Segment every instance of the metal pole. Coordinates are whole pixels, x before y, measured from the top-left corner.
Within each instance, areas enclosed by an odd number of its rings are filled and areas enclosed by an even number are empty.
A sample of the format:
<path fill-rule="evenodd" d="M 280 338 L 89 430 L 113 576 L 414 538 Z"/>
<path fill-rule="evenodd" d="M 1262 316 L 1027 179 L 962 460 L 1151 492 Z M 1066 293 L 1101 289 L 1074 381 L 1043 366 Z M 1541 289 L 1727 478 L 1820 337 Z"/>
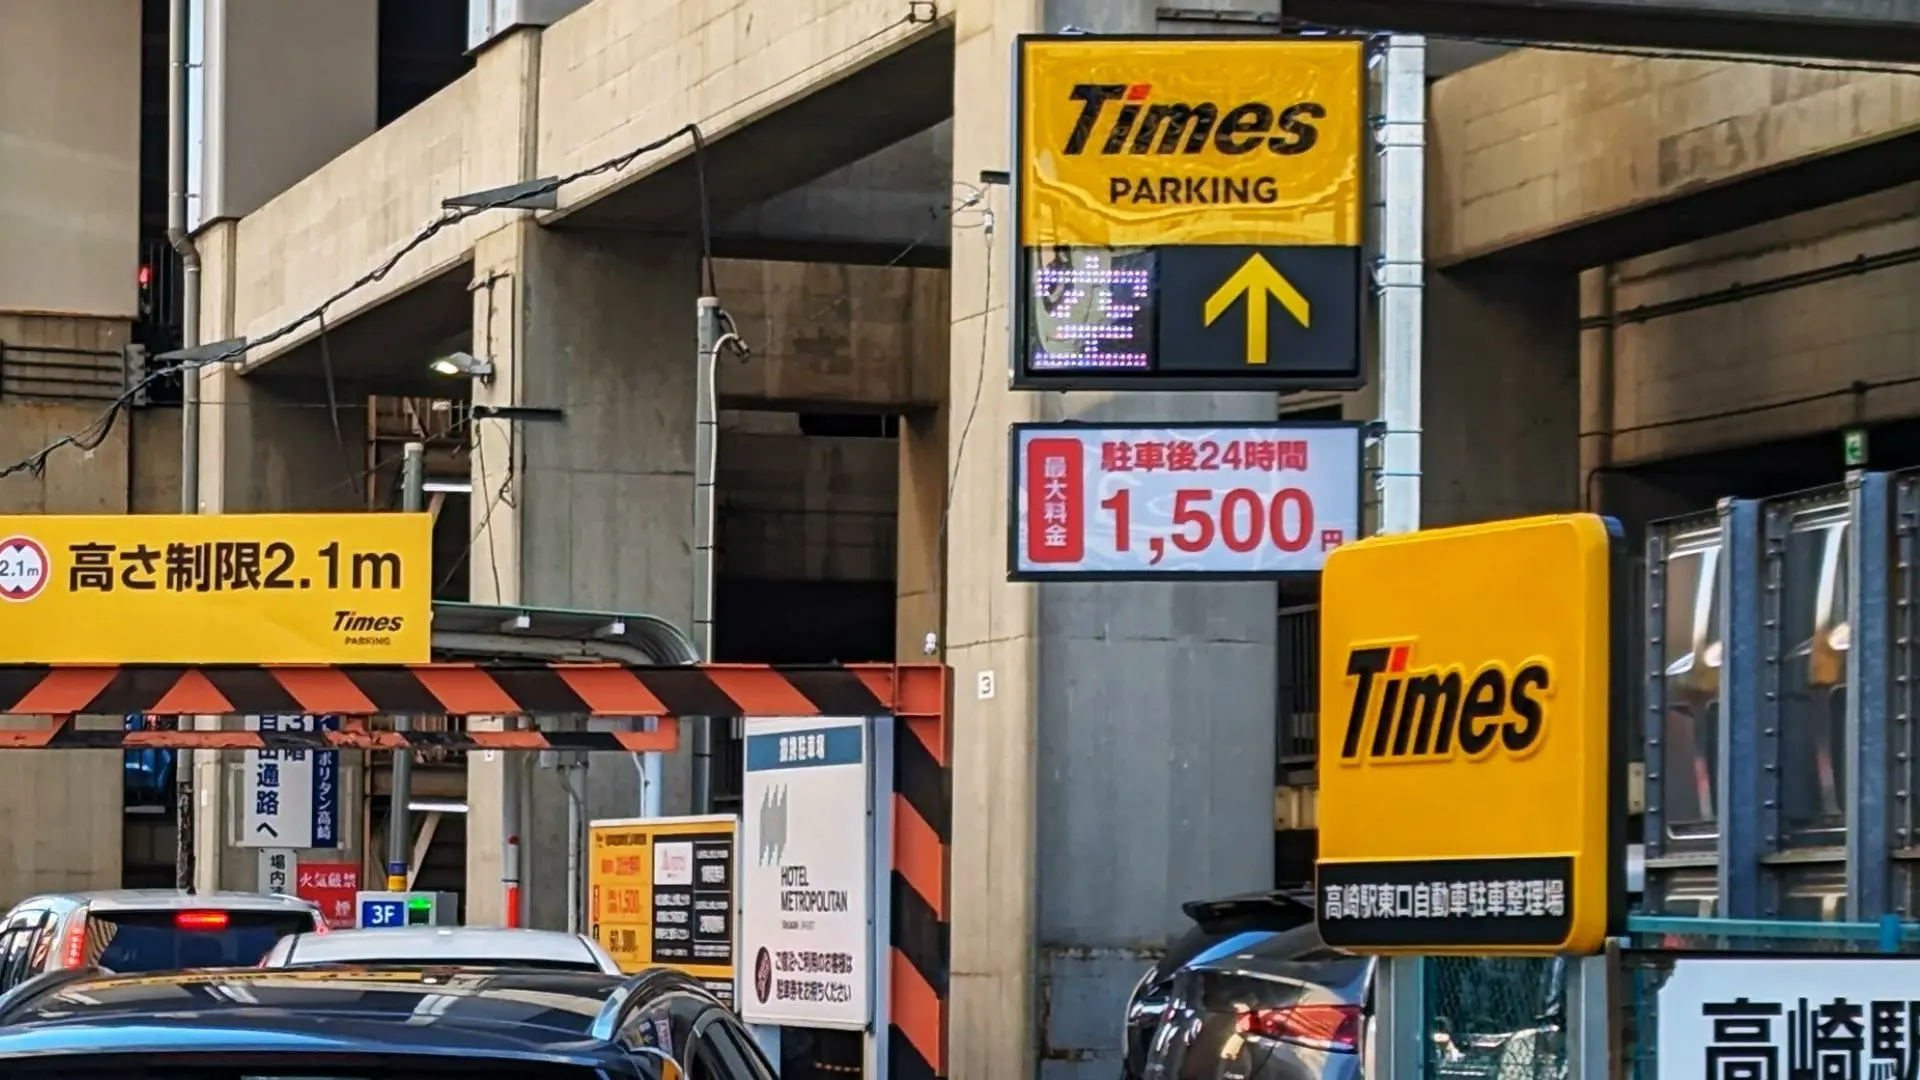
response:
<path fill-rule="evenodd" d="M 1384 426 L 1380 458 L 1378 532 L 1395 533 L 1418 530 L 1421 510 L 1421 431 L 1424 226 L 1425 40 L 1420 36 L 1392 35 L 1387 40 L 1384 59 L 1378 181 L 1380 187 L 1378 273 L 1379 388 Z"/>
<path fill-rule="evenodd" d="M 410 812 L 412 752 L 410 748 L 393 750 L 387 851 L 387 890 L 396 892 L 406 890 L 410 857 L 411 835 Z M 425 506 L 424 443 L 408 441 L 403 448 L 402 473 L 402 509 L 409 513 L 423 513 Z M 405 733 L 412 729 L 411 716 L 395 715 L 395 731 Z"/>
<path fill-rule="evenodd" d="M 717 438 L 716 357 L 720 335 L 718 297 L 701 296 L 697 308 L 697 381 L 694 511 L 694 554 L 693 639 L 702 662 L 712 661 L 715 509 L 714 500 Z M 712 813 L 711 757 L 712 721 L 704 717 L 691 720 L 692 769 L 691 788 L 693 814 Z"/>
<path fill-rule="evenodd" d="M 170 0 L 169 41 L 168 240 L 182 261 L 182 348 L 200 345 L 199 309 L 200 258 L 187 228 L 188 176 L 188 73 L 190 14 L 188 0 Z M 176 750 L 176 887 L 190 892 L 194 886 L 195 867 L 193 774 L 196 764 L 194 750 Z M 199 513 L 199 431 L 200 389 L 197 369 L 182 371 L 181 510 L 187 514 Z"/>
<path fill-rule="evenodd" d="M 1421 406 L 1422 390 L 1424 149 L 1426 86 L 1424 37 L 1393 34 L 1386 39 L 1381 79 L 1376 182 L 1378 186 L 1376 283 L 1378 292 L 1379 391 L 1383 425 L 1379 459 L 1377 532 L 1385 534 L 1417 531 L 1421 519 Z M 1428 1044 L 1425 957 L 1391 957 L 1382 962 L 1388 990 L 1386 1015 L 1380 1018 L 1387 1080 L 1417 1080 L 1425 1074 Z"/>
<path fill-rule="evenodd" d="M 1609 975 L 1616 958 L 1605 953 L 1595 956 L 1569 958 L 1566 975 L 1565 1012 L 1567 1057 L 1570 1080 L 1608 1080 L 1612 1055 L 1613 1028 L 1609 996 Z"/>
<path fill-rule="evenodd" d="M 584 763 L 574 762 L 561 766 L 567 795 L 567 920 L 566 927 L 569 933 L 582 933 L 584 882 L 584 862 L 586 775 Z"/>
<path fill-rule="evenodd" d="M 504 898 L 503 924 L 511 929 L 522 925 L 521 899 L 520 824 L 523 819 L 523 796 L 522 773 L 525 755 L 505 752 L 502 760 L 501 825 L 503 840 L 502 874 Z M 517 730 L 518 717 L 503 718 L 503 730 Z"/>

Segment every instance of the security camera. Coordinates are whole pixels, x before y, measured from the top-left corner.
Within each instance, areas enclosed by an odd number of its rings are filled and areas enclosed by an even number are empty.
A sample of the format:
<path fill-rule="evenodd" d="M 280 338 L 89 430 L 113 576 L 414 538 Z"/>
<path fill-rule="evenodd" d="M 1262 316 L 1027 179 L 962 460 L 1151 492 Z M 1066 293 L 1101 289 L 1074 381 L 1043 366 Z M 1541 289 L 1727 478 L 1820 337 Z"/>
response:
<path fill-rule="evenodd" d="M 487 383 L 491 382 L 494 372 L 493 365 L 490 360 L 479 358 L 465 352 L 454 352 L 432 360 L 429 365 L 431 370 L 444 376 L 465 376 Z"/>

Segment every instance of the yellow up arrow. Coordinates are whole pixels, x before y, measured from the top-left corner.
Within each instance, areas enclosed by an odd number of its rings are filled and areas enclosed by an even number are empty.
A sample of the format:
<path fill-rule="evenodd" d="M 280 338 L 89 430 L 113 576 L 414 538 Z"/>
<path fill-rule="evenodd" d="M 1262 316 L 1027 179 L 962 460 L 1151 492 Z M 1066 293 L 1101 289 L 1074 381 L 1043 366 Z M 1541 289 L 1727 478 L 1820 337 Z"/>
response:
<path fill-rule="evenodd" d="M 1304 327 L 1310 327 L 1310 305 L 1305 297 L 1260 254 L 1256 253 L 1207 299 L 1204 310 L 1204 324 L 1210 326 L 1242 296 L 1246 297 L 1246 362 L 1251 365 L 1266 364 L 1268 340 L 1268 297 L 1276 300 Z"/>

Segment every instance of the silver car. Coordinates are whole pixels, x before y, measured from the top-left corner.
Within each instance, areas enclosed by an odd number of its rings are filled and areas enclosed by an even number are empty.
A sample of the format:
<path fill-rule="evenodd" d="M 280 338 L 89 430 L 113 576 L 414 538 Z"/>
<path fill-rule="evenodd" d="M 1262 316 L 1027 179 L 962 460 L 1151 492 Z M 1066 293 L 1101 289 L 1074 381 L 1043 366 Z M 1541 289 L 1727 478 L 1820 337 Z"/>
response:
<path fill-rule="evenodd" d="M 259 964 L 266 968 L 289 968 L 334 965 L 374 966 L 385 965 L 472 967 L 622 973 L 616 961 L 593 940 L 578 934 L 546 930 L 467 927 L 421 928 L 349 930 L 288 935 L 274 944 Z"/>
<path fill-rule="evenodd" d="M 250 966 L 258 962 L 276 940 L 290 933 L 325 932 L 325 921 L 317 906 L 299 898 L 248 893 L 190 894 L 176 889 L 98 891 L 34 896 L 18 904 L 0 922 L 0 991 L 8 990 L 32 977 L 52 971 L 93 967 L 130 974 L 204 967 Z"/>

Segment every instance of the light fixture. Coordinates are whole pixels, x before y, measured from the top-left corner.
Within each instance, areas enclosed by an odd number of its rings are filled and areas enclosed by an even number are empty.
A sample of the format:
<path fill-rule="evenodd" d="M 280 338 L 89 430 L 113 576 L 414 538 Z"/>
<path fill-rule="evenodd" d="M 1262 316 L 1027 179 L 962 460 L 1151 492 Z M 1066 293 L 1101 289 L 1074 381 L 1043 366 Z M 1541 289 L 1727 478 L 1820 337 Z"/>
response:
<path fill-rule="evenodd" d="M 220 362 L 245 360 L 248 341 L 244 336 L 161 353 L 152 359 L 165 363 L 194 366 Z"/>
<path fill-rule="evenodd" d="M 566 419 L 564 410 L 557 408 L 526 406 L 501 406 L 481 404 L 471 406 L 470 415 L 475 419 L 498 419 L 541 422 L 562 422 Z"/>
<path fill-rule="evenodd" d="M 430 369 L 439 374 L 447 376 L 465 376 L 473 378 L 483 383 L 491 383 L 494 371 L 493 365 L 490 360 L 476 357 L 469 353 L 456 351 L 434 359 L 429 364 Z"/>
<path fill-rule="evenodd" d="M 423 490 L 428 493 L 463 494 L 470 494 L 472 490 L 471 482 L 463 480 L 429 479 L 423 483 Z"/>
<path fill-rule="evenodd" d="M 464 814 L 468 812 L 468 806 L 465 802 L 450 800 L 414 799 L 409 801 L 408 809 L 413 812 L 429 813 L 433 812 L 459 814 Z"/>
<path fill-rule="evenodd" d="M 442 200 L 442 209 L 451 210 L 466 209 L 471 210 L 510 209 L 551 210 L 558 208 L 557 192 L 562 183 L 558 177 L 543 177 L 528 181 L 449 197 Z"/>

